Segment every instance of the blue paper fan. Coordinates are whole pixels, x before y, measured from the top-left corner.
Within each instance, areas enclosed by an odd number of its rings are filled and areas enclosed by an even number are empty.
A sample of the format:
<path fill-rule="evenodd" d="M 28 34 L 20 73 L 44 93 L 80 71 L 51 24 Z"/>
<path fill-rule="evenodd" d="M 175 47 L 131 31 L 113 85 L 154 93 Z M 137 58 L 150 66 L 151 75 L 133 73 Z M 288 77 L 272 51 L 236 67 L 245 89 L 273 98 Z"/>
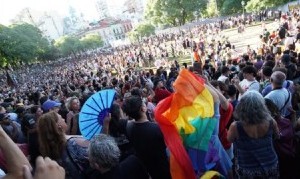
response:
<path fill-rule="evenodd" d="M 110 111 L 111 106 L 113 102 L 115 94 L 115 90 L 109 89 L 107 90 L 103 90 L 92 95 L 84 104 L 80 112 L 79 117 L 79 126 L 81 133 L 86 139 L 90 140 L 94 135 L 99 134 L 101 130 L 103 125 L 103 121 L 105 117 Z"/>

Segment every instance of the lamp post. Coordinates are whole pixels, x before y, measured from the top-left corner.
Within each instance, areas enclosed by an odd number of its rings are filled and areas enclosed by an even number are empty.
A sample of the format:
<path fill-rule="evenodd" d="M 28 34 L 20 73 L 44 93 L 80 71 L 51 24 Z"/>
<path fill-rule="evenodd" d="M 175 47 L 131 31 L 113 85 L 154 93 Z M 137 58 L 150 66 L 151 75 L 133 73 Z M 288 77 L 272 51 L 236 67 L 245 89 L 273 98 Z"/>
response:
<path fill-rule="evenodd" d="M 241 3 L 243 10 L 243 19 L 244 17 L 244 8 L 245 4 L 244 0 L 242 0 Z"/>

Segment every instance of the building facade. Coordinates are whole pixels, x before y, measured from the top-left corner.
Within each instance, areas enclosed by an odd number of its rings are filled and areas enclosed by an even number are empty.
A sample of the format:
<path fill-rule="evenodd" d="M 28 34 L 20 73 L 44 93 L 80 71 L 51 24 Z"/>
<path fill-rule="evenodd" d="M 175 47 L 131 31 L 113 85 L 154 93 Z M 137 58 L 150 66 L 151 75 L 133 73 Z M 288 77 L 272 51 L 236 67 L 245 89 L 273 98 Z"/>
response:
<path fill-rule="evenodd" d="M 62 36 L 63 34 L 63 19 L 55 12 L 41 12 L 33 10 L 29 8 L 25 8 L 17 14 L 17 15 L 11 22 L 14 24 L 23 23 L 27 23 L 35 26 L 41 30 L 43 34 L 49 41 L 54 40 Z"/>
<path fill-rule="evenodd" d="M 116 17 L 122 15 L 123 12 L 125 8 L 124 8 L 123 4 L 120 4 L 118 0 L 94 0 L 94 2 L 96 9 L 98 13 L 98 16 L 100 20 L 110 17 Z"/>
<path fill-rule="evenodd" d="M 127 33 L 133 29 L 132 24 L 130 20 L 118 20 L 110 18 L 105 18 L 107 19 L 100 20 L 98 24 L 94 25 L 87 29 L 77 34 L 80 37 L 82 37 L 88 34 L 97 34 L 101 36 L 104 42 L 104 45 L 107 46 L 111 45 L 116 41 L 125 40 L 126 36 Z"/>

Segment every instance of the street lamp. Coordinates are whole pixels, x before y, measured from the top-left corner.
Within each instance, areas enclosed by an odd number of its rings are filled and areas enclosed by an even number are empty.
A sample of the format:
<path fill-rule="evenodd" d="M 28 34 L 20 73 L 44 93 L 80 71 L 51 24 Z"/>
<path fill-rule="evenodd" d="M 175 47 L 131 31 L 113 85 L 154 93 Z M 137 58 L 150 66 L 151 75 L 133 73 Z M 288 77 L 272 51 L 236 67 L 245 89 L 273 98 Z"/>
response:
<path fill-rule="evenodd" d="M 241 4 L 243 9 L 243 18 L 244 16 L 244 8 L 245 4 L 244 0 L 240 2 L 242 3 Z"/>

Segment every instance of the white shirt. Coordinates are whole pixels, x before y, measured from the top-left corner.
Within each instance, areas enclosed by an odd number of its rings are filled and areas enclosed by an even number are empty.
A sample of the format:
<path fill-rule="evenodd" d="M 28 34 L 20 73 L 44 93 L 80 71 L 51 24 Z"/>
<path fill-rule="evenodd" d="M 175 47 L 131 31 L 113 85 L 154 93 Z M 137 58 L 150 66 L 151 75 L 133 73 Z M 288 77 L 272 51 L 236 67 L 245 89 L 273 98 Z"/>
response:
<path fill-rule="evenodd" d="M 221 75 L 218 79 L 217 81 L 220 81 L 225 83 L 228 78 L 229 77 L 223 76 L 225 75 Z"/>
<path fill-rule="evenodd" d="M 3 170 L 0 169 L 0 178 L 4 177 L 6 175 Z"/>
<path fill-rule="evenodd" d="M 295 37 L 286 37 L 285 42 L 285 49 L 288 49 L 289 45 L 293 44 L 294 40 L 295 42 Z"/>
<path fill-rule="evenodd" d="M 252 81 L 246 80 L 248 79 L 243 79 L 239 84 L 244 91 L 245 92 L 249 91 L 254 90 L 259 92 L 260 88 L 260 85 L 258 81 L 256 80 Z M 239 100 L 241 96 L 241 95 L 240 93 L 239 96 Z"/>

